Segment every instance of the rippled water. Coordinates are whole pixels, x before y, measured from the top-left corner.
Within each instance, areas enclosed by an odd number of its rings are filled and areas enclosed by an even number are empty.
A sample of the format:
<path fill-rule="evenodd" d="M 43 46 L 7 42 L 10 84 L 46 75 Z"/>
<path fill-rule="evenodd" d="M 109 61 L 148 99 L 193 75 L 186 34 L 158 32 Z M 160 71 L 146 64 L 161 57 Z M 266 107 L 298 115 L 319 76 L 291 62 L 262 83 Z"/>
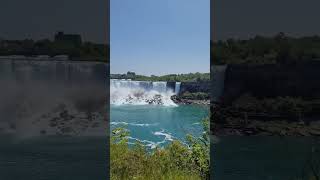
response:
<path fill-rule="evenodd" d="M 72 180 L 107 179 L 107 143 L 106 137 L 96 138 L 92 138 L 53 137 L 41 137 L 29 139 L 19 139 L 12 137 L 1 136 L 0 141 L 0 179 L 5 180 L 22 180 L 26 179 L 35 180 Z"/>
<path fill-rule="evenodd" d="M 212 169 L 213 179 L 234 180 L 293 180 L 298 178 L 303 179 L 307 179 L 307 172 L 310 172 L 310 162 L 316 168 L 320 168 L 320 138 L 305 137 L 301 138 L 295 137 L 223 137 L 214 141 L 217 143 L 211 143 L 211 156 L 213 163 Z"/>
<path fill-rule="evenodd" d="M 176 107 L 171 107 L 152 105 L 119 105 L 121 106 L 112 105 L 110 113 L 111 113 L 111 129 L 118 127 L 122 127 L 127 128 L 130 132 L 130 136 L 129 143 L 132 143 L 136 141 L 141 141 L 145 145 L 153 148 L 158 145 L 158 146 L 162 146 L 166 144 L 175 139 L 179 140 L 184 141 L 187 134 L 191 134 L 195 136 L 200 136 L 203 130 L 201 124 L 201 120 L 208 115 L 208 108 L 202 106 L 184 105 L 180 105 Z"/>

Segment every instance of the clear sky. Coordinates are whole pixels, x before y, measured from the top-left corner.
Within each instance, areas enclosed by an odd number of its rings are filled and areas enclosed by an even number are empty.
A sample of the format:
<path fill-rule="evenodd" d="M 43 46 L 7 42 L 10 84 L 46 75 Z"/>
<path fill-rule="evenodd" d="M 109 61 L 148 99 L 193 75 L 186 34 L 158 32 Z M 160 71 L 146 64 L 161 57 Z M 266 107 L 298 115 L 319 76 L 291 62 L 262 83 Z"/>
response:
<path fill-rule="evenodd" d="M 138 74 L 149 75 L 157 75 L 196 72 L 209 72 L 210 56 L 210 0 L 111 0 L 110 9 L 111 13 L 110 22 L 111 73 L 125 73 L 132 70 Z"/>

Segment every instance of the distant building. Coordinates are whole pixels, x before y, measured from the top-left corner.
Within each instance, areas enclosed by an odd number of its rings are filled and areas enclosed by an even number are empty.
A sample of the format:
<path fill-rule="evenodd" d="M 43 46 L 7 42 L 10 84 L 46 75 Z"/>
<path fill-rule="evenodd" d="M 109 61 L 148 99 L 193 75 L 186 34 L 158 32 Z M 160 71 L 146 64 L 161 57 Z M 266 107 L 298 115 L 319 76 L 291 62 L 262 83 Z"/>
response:
<path fill-rule="evenodd" d="M 55 42 L 71 43 L 72 44 L 76 45 L 80 45 L 82 44 L 82 40 L 80 35 L 76 34 L 64 34 L 64 32 L 59 32 L 55 34 Z"/>
<path fill-rule="evenodd" d="M 127 74 L 127 76 L 135 76 L 136 75 L 135 72 L 132 72 L 128 71 Z"/>
<path fill-rule="evenodd" d="M 134 79 L 136 75 L 135 72 L 132 72 L 128 71 L 126 75 L 126 79 Z"/>

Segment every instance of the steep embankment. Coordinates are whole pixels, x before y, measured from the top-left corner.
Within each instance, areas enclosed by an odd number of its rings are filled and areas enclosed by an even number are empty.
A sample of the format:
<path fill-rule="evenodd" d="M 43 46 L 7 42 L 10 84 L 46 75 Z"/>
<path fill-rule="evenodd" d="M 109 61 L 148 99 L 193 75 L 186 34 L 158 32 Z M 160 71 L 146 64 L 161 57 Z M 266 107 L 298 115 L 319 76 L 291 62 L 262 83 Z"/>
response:
<path fill-rule="evenodd" d="M 210 91 L 210 83 L 209 81 L 206 81 L 202 82 L 181 82 L 180 89 L 179 93 L 171 98 L 175 103 L 180 104 L 194 104 L 209 105 L 210 103 L 209 93 Z"/>
<path fill-rule="evenodd" d="M 320 86 L 319 82 L 320 74 L 320 62 L 314 62 L 286 65 L 273 64 L 267 65 L 229 65 L 226 70 L 224 88 L 219 104 L 213 106 L 213 117 L 215 124 L 214 132 L 217 134 L 233 134 L 248 135 L 265 134 L 269 135 L 316 136 L 320 136 Z"/>
<path fill-rule="evenodd" d="M 320 75 L 320 62 L 315 61 L 311 63 L 304 63 L 292 65 L 279 65 L 275 64 L 265 65 L 229 65 L 226 71 L 225 80 L 225 84 L 222 99 L 223 103 L 230 103 L 238 97 L 245 93 L 250 93 L 256 97 L 271 97 L 285 96 L 309 98 L 316 98 L 320 97 L 320 85 L 319 81 Z"/>

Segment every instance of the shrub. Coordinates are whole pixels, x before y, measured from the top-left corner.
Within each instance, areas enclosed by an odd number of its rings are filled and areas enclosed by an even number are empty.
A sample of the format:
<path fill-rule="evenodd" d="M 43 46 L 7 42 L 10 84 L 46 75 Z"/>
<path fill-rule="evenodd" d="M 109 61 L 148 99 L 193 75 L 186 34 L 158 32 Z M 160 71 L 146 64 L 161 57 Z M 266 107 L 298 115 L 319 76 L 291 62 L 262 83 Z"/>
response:
<path fill-rule="evenodd" d="M 208 118 L 204 120 L 204 127 L 205 131 L 202 137 L 196 138 L 189 135 L 187 137 L 188 144 L 186 145 L 181 142 L 176 140 L 162 148 L 157 147 L 153 150 L 146 149 L 143 145 L 138 142 L 137 141 L 133 147 L 128 147 L 128 141 L 129 131 L 123 128 L 117 128 L 112 131 L 111 140 L 111 179 L 116 180 L 124 179 L 159 180 L 175 179 L 180 180 L 188 179 L 192 180 L 209 179 L 209 153 L 208 122 Z"/>

